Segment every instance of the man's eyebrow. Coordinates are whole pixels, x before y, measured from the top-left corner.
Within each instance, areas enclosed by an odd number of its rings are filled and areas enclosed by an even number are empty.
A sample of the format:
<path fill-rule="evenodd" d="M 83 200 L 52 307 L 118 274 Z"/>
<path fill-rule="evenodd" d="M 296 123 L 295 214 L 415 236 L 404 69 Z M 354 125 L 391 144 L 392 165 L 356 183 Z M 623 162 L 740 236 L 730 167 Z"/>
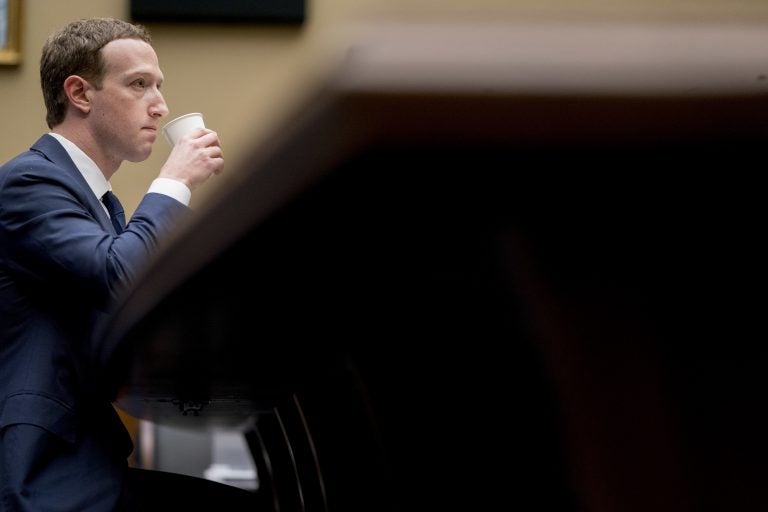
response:
<path fill-rule="evenodd" d="M 151 71 L 147 70 L 129 70 L 124 73 L 125 78 L 139 78 L 137 77 L 149 78 L 161 84 L 164 80 L 164 76 L 161 74 L 157 74 Z"/>

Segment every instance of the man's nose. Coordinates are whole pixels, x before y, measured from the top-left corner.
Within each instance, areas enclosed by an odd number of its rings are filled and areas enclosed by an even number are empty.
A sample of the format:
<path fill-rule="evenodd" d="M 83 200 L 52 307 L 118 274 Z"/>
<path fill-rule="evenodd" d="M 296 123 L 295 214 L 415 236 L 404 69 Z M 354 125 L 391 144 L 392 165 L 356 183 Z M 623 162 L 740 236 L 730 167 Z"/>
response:
<path fill-rule="evenodd" d="M 157 90 L 155 99 L 152 103 L 150 107 L 150 114 L 154 117 L 162 117 L 166 116 L 169 112 L 169 110 L 162 94 L 159 90 Z"/>

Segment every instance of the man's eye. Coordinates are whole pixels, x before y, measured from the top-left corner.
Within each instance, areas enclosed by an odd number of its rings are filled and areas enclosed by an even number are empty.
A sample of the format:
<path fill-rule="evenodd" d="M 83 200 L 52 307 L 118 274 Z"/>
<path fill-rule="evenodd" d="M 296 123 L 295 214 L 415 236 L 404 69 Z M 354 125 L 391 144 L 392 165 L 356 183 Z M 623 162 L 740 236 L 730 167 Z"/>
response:
<path fill-rule="evenodd" d="M 140 87 L 142 88 L 146 86 L 146 81 L 143 79 L 138 79 L 133 82 L 133 83 L 135 86 Z"/>

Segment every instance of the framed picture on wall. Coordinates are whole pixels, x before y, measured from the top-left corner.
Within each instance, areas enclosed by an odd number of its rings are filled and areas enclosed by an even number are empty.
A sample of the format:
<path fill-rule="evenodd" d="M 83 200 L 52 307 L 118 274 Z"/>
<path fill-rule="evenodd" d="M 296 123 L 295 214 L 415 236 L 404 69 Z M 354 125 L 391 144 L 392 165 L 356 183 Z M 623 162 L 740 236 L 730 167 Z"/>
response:
<path fill-rule="evenodd" d="M 20 49 L 21 33 L 21 6 L 22 0 L 0 0 L 0 65 L 15 65 L 20 63 L 21 57 Z"/>
<path fill-rule="evenodd" d="M 130 0 L 131 18 L 136 21 L 166 21 L 219 22 L 241 22 L 286 23 L 290 24 L 303 23 L 305 16 L 305 0 L 147 0 Z"/>

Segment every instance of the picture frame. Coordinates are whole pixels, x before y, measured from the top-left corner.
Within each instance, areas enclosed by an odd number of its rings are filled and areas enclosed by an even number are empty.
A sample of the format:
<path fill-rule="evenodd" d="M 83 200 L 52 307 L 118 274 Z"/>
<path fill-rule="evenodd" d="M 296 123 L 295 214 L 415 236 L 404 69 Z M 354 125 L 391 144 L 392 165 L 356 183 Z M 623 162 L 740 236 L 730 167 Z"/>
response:
<path fill-rule="evenodd" d="M 199 0 L 131 0 L 130 5 L 131 19 L 140 22 L 190 22 L 261 23 L 300 24 L 304 22 L 306 14 L 306 0 L 218 0 L 214 2 Z"/>
<path fill-rule="evenodd" d="M 21 18 L 22 0 L 0 0 L 0 65 L 18 65 L 21 61 Z"/>

